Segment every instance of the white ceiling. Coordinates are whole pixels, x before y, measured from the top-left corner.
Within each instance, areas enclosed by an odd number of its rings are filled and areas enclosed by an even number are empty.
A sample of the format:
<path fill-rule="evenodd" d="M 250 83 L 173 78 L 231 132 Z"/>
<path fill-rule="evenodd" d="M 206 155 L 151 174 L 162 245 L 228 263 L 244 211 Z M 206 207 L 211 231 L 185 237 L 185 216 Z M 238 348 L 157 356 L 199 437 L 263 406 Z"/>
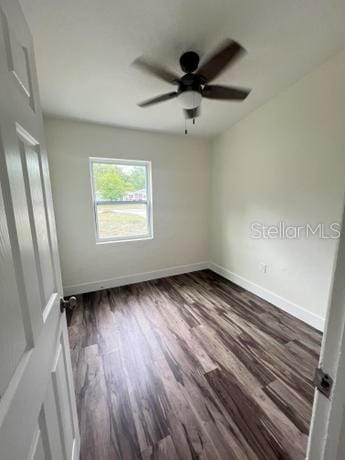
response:
<path fill-rule="evenodd" d="M 129 64 L 141 54 L 150 57 L 180 73 L 178 60 L 183 51 L 193 49 L 203 56 L 211 51 L 219 42 L 228 37 L 238 40 L 248 51 L 247 55 L 214 82 L 225 84 L 232 84 L 252 88 L 250 96 L 242 103 L 203 100 L 202 113 L 195 127 L 191 126 L 190 133 L 202 136 L 214 136 L 227 128 L 286 87 L 318 66 L 345 46 L 345 0 L 20 0 L 33 34 L 43 109 L 47 114 L 134 128 L 184 133 L 184 120 L 178 101 L 174 100 L 144 109 L 137 107 L 136 102 L 174 89 L 167 84 L 142 73 Z"/>

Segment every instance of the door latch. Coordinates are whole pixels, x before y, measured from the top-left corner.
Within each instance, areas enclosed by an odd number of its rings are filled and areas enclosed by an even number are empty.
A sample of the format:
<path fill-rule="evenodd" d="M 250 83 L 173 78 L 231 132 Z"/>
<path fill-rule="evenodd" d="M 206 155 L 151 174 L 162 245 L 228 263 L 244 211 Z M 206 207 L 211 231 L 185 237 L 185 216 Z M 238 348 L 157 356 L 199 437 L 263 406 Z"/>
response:
<path fill-rule="evenodd" d="M 63 296 L 60 300 L 60 310 L 62 314 L 65 310 L 73 310 L 77 303 L 77 300 L 75 296 L 72 296 L 67 299 L 64 299 Z"/>
<path fill-rule="evenodd" d="M 333 379 L 320 368 L 317 368 L 315 372 L 314 380 L 314 384 L 315 386 L 322 394 L 328 398 L 330 397 L 331 392 L 333 384 Z"/>

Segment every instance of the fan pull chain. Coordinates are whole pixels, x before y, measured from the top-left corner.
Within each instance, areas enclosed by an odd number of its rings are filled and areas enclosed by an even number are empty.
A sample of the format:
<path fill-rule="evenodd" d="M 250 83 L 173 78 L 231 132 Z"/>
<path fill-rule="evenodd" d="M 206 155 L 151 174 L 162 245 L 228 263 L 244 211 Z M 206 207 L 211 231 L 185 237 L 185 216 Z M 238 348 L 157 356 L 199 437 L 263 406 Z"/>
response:
<path fill-rule="evenodd" d="M 187 122 L 185 118 L 185 135 L 189 134 L 188 133 L 187 128 Z"/>
<path fill-rule="evenodd" d="M 194 114 L 196 110 L 195 105 L 195 95 L 193 92 L 193 100 L 194 112 Z M 193 116 L 193 125 L 195 125 L 195 119 Z"/>

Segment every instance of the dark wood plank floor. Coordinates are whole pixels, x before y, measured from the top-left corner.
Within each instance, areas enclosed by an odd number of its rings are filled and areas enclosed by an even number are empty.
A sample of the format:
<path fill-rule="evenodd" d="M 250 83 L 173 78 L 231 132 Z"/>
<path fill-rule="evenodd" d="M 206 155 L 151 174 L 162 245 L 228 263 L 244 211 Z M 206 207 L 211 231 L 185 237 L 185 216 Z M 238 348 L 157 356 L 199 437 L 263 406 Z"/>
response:
<path fill-rule="evenodd" d="M 280 459 L 303 460 L 305 456 L 313 396 L 312 376 L 318 360 L 321 334 L 252 294 L 209 271 L 194 273 L 83 295 L 70 321 L 69 330 L 81 435 L 81 460 L 136 459 L 231 459 L 269 460 Z"/>

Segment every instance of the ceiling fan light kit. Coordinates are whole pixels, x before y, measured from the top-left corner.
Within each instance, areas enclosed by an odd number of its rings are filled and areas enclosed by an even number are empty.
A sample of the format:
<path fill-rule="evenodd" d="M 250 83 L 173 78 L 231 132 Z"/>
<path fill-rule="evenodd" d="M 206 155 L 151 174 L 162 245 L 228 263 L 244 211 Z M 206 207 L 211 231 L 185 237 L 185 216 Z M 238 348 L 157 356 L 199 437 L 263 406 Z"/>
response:
<path fill-rule="evenodd" d="M 187 90 L 179 93 L 178 98 L 178 100 L 182 108 L 188 110 L 194 109 L 200 106 L 202 98 L 202 96 L 200 92 L 192 90 Z"/>
<path fill-rule="evenodd" d="M 133 64 L 142 70 L 170 84 L 177 86 L 177 90 L 172 92 L 161 95 L 142 102 L 138 104 L 141 107 L 147 107 L 168 100 L 177 98 L 184 112 L 185 120 L 192 119 L 194 125 L 196 117 L 200 116 L 200 106 L 203 98 L 216 100 L 237 101 L 242 101 L 249 95 L 250 90 L 242 88 L 209 84 L 245 53 L 244 49 L 238 42 L 228 39 L 223 42 L 211 56 L 199 67 L 200 58 L 196 52 L 192 51 L 185 52 L 180 58 L 179 63 L 184 74 L 181 78 L 169 70 L 157 64 L 151 62 L 142 58 L 138 58 Z M 185 132 L 187 135 L 187 130 L 185 125 Z"/>

